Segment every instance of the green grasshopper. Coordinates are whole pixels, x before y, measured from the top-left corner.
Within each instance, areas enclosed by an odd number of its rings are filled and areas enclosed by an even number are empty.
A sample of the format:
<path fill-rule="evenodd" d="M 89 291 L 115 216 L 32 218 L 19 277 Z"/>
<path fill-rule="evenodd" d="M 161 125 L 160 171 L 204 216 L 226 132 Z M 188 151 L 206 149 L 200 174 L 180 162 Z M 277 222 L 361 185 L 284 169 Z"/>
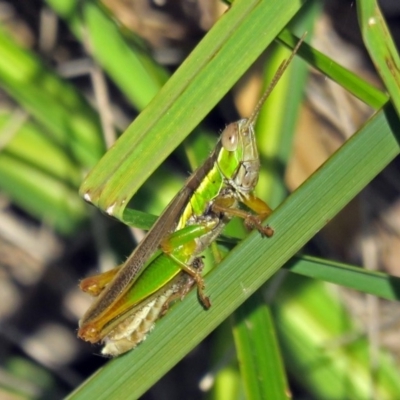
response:
<path fill-rule="evenodd" d="M 153 326 L 155 320 L 165 313 L 170 303 L 177 298 L 182 298 L 196 282 L 199 297 L 205 308 L 211 307 L 210 301 L 204 293 L 204 284 L 201 272 L 203 267 L 200 255 L 218 237 L 228 221 L 235 216 L 243 219 L 247 227 L 257 229 L 263 236 L 272 236 L 273 231 L 269 226 L 264 227 L 261 223 L 272 211 L 268 205 L 253 194 L 258 180 L 260 165 L 254 131 L 254 123 L 262 105 L 293 57 L 301 43 L 300 41 L 289 59 L 281 64 L 273 80 L 250 117 L 230 124 L 224 129 L 214 151 L 208 158 L 189 178 L 181 190 L 169 204 L 145 237 L 122 266 L 96 276 L 87 278 L 81 282 L 81 289 L 97 297 L 80 322 L 78 336 L 87 341 L 94 343 L 101 341 L 107 342 L 102 354 L 118 355 L 136 346 Z M 244 204 L 251 212 L 238 208 Z"/>

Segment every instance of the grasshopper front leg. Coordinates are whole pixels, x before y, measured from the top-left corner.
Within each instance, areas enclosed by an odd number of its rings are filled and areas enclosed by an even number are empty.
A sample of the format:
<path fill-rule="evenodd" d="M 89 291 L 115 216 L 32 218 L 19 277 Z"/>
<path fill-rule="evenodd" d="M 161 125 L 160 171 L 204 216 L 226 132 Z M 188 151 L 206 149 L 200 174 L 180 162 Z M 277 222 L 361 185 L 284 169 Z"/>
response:
<path fill-rule="evenodd" d="M 222 213 L 230 218 L 235 216 L 243 219 L 246 226 L 250 229 L 257 229 L 263 236 L 272 237 L 275 231 L 269 226 L 263 226 L 262 222 L 272 213 L 272 209 L 262 200 L 252 194 L 246 194 L 246 196 L 240 196 L 240 203 L 242 203 L 256 214 L 237 208 L 237 199 L 233 196 L 225 193 L 217 197 L 212 204 L 211 208 L 214 213 Z"/>

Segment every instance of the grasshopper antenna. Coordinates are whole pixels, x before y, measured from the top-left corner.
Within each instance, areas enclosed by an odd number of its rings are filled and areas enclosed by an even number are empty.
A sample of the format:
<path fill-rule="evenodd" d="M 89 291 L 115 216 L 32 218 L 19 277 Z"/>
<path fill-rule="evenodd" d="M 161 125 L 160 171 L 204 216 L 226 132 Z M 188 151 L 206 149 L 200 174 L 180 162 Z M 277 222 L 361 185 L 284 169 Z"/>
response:
<path fill-rule="evenodd" d="M 282 61 L 275 74 L 272 80 L 257 104 L 253 112 L 246 122 L 246 127 L 250 126 L 250 125 L 254 124 L 263 105 L 266 100 L 275 87 L 281 77 L 290 64 L 294 57 L 304 40 L 307 33 L 306 31 L 300 39 L 293 50 L 289 58 Z"/>

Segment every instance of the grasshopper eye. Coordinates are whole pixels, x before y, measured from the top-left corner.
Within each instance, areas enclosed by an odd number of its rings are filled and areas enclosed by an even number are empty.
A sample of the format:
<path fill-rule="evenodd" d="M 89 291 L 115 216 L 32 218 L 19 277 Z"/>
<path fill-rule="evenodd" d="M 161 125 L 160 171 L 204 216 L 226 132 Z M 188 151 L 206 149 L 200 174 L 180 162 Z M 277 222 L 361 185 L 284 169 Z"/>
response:
<path fill-rule="evenodd" d="M 231 123 L 226 127 L 222 133 L 221 140 L 222 146 L 228 151 L 234 151 L 237 149 L 238 143 L 238 124 L 236 123 Z"/>

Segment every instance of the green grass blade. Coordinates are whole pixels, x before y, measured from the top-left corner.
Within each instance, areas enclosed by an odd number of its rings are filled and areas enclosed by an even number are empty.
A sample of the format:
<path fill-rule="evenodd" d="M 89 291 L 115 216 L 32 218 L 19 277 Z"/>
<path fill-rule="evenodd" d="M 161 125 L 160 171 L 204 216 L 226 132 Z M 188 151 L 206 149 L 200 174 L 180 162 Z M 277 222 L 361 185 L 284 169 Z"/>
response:
<path fill-rule="evenodd" d="M 334 283 L 339 285 L 383 298 L 389 300 L 400 300 L 400 278 L 378 271 L 374 271 L 350 265 L 308 256 L 302 256 L 300 257 L 295 257 L 285 265 L 288 270 L 295 273 L 312 278 Z"/>
<path fill-rule="evenodd" d="M 40 122 L 52 136 L 52 140 L 56 141 L 60 146 L 64 146 L 79 165 L 86 167 L 91 167 L 98 161 L 104 150 L 98 116 L 81 95 L 77 92 L 73 86 L 64 81 L 51 71 L 47 69 L 41 61 L 32 53 L 18 45 L 4 30 L 0 28 L 0 86 L 12 96 L 18 104 L 26 110 Z"/>
<path fill-rule="evenodd" d="M 71 234 L 86 216 L 85 207 L 82 201 L 77 195 L 77 189 L 82 178 L 83 171 L 93 166 L 103 153 L 104 149 L 98 116 L 76 89 L 47 68 L 36 55 L 22 47 L 0 27 L 0 86 L 22 107 L 27 110 L 33 119 L 23 123 L 20 127 L 14 129 L 11 115 L 0 115 L 1 142 L 0 165 L 0 187 L 15 203 L 40 220 L 53 225 L 62 234 Z M 15 131 L 8 139 L 10 129 Z"/>
<path fill-rule="evenodd" d="M 243 386 L 234 353 L 234 349 L 232 331 L 232 327 L 230 320 L 226 319 L 212 335 L 212 344 L 210 354 L 210 367 L 208 373 L 203 380 L 211 381 L 212 385 L 207 397 L 208 400 L 218 400 L 225 397 L 229 400 L 235 400 L 243 398 Z"/>
<path fill-rule="evenodd" d="M 82 174 L 81 169 L 68 155 L 65 148 L 54 143 L 40 126 L 32 120 L 26 120 L 20 126 L 16 127 L 11 137 L 6 137 L 9 133 L 15 121 L 15 114 L 8 114 L 0 114 L 0 141 L 4 140 L 0 156 L 5 153 L 49 175 L 66 183 L 72 188 L 78 188 L 80 183 Z"/>
<path fill-rule="evenodd" d="M 364 42 L 371 58 L 390 96 L 398 115 L 400 115 L 400 58 L 395 45 L 380 9 L 377 0 L 359 0 L 357 4 L 358 17 Z"/>
<path fill-rule="evenodd" d="M 195 127 L 245 71 L 299 9 L 302 1 L 284 0 L 278 4 L 267 1 L 248 1 L 238 0 L 220 19 L 186 60 L 181 67 L 171 78 L 156 97 L 119 139 L 116 144 L 102 159 L 82 184 L 80 191 L 98 207 L 119 219 L 123 219 L 123 210 L 127 202 L 153 171 Z M 225 76 L 221 80 L 221 70 Z"/>
<path fill-rule="evenodd" d="M 314 48 L 305 43 L 299 49 L 298 54 L 315 68 L 326 75 L 331 79 L 339 84 L 353 95 L 372 107 L 379 110 L 389 99 L 387 95 L 364 80 L 354 73 L 341 66 L 337 63 Z M 291 48 L 297 43 L 298 39 L 285 29 L 279 36 L 279 40 Z"/>
<path fill-rule="evenodd" d="M 202 311 L 194 292 L 189 293 L 185 301 L 176 305 L 158 324 L 156 328 L 146 341 L 133 351 L 111 362 L 77 390 L 71 398 L 86 398 L 90 396 L 109 399 L 127 396 L 138 397 L 145 391 L 241 304 L 290 258 L 342 208 L 399 153 L 399 144 L 393 132 L 399 131 L 400 126 L 392 108 L 388 107 L 374 115 L 363 128 L 347 141 L 340 149 L 282 204 L 275 211 L 268 221 L 275 230 L 275 235 L 270 239 L 263 239 L 255 232 L 231 251 L 224 261 L 206 277 L 206 289 L 214 305 L 207 311 Z"/>
<path fill-rule="evenodd" d="M 93 56 L 129 100 L 137 109 L 142 110 L 150 101 L 160 89 L 167 79 L 168 75 L 163 68 L 157 65 L 141 47 L 123 37 L 119 28 L 113 20 L 105 13 L 100 4 L 92 1 L 80 2 L 76 0 L 47 0 L 48 4 L 57 12 L 60 17 L 66 20 L 75 36 L 82 41 L 85 36 L 89 40 Z"/>
<path fill-rule="evenodd" d="M 81 168 L 71 160 L 65 149 L 52 141 L 34 121 L 26 121 L 14 131 L 12 137 L 6 138 L 15 122 L 15 115 L 6 114 L 0 116 L 0 141 L 3 141 L 3 147 L 0 153 L 0 185 L 2 192 L 6 194 L 17 204 L 32 215 L 56 227 L 58 231 L 64 234 L 71 234 L 86 216 L 85 205 L 79 197 L 77 191 L 81 177 Z"/>
<path fill-rule="evenodd" d="M 384 400 L 397 399 L 400 395 L 400 386 L 399 373 L 393 359 L 381 350 L 379 354 L 379 371 L 375 375 L 371 369 L 369 357 L 369 346 L 365 333 L 353 322 L 338 296 L 333 295 L 333 291 L 328 291 L 325 284 L 314 280 L 289 275 L 275 299 L 274 315 L 276 323 L 280 333 L 280 342 L 287 361 L 286 365 L 292 376 L 301 387 L 305 387 L 312 396 L 319 399 L 354 399 L 367 400 L 373 398 Z"/>
<path fill-rule="evenodd" d="M 31 214 L 50 225 L 54 226 L 63 234 L 72 234 L 86 216 L 85 206 L 81 199 L 76 195 L 76 188 L 71 188 L 64 182 L 36 168 L 32 168 L 32 165 L 12 156 L 5 151 L 0 154 L 0 186 L 3 192 L 10 196 L 13 200 L 17 204 Z"/>
<path fill-rule="evenodd" d="M 240 370 L 245 387 L 246 399 L 290 399 L 290 394 L 282 360 L 280 354 L 271 313 L 262 296 L 258 292 L 253 295 L 240 307 L 234 312 L 234 325 L 233 332 L 239 363 Z"/>

